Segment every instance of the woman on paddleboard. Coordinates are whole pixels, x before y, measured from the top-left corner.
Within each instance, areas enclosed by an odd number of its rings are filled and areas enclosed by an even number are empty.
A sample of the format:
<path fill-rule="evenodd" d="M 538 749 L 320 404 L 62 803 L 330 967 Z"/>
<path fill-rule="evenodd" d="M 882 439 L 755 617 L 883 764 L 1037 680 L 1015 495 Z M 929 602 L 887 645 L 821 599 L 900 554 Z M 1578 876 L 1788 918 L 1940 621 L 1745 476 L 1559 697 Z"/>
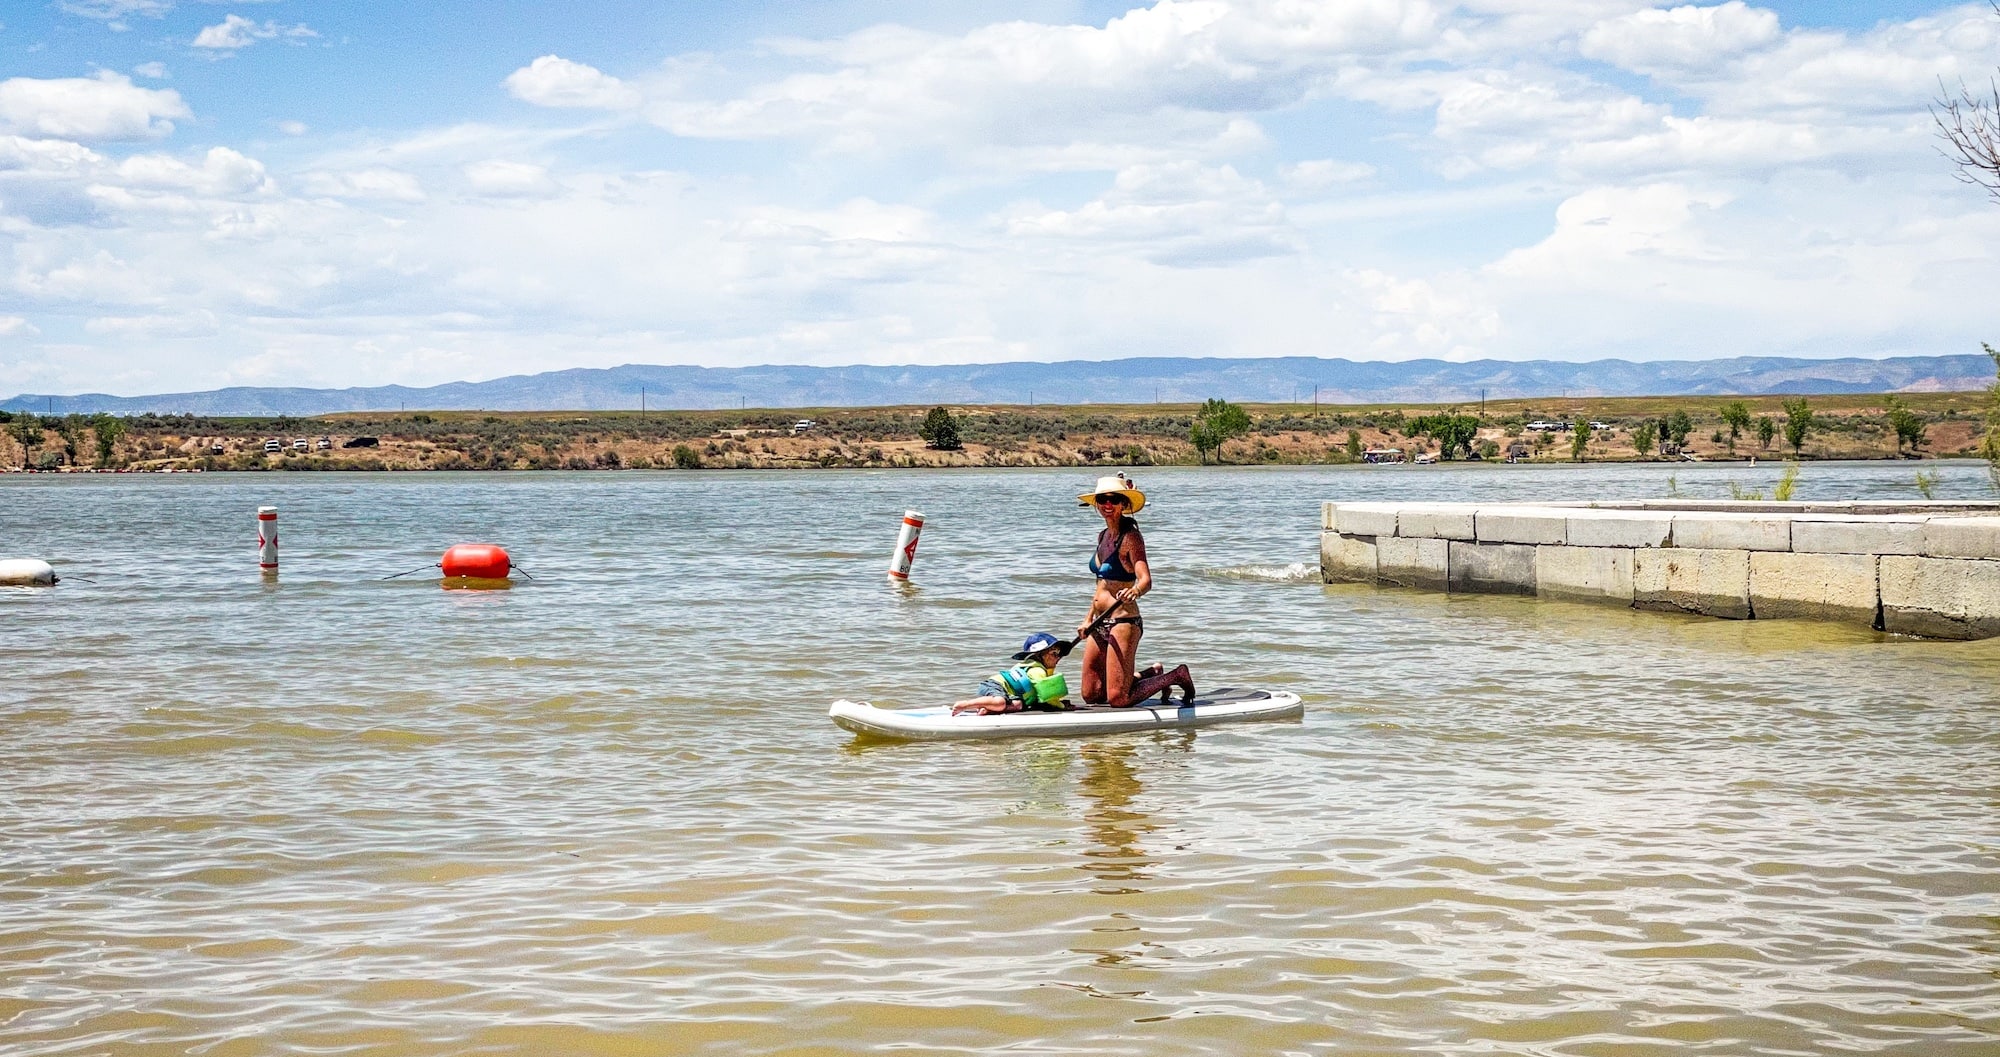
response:
<path fill-rule="evenodd" d="M 1144 539 L 1131 515 L 1143 508 L 1147 498 L 1123 473 L 1100 478 L 1094 491 L 1077 496 L 1081 504 L 1095 507 L 1105 523 L 1089 566 L 1096 579 L 1096 593 L 1088 616 L 1078 627 L 1078 637 L 1085 639 L 1081 674 L 1083 699 L 1087 704 L 1134 705 L 1160 693 L 1164 704 L 1169 689 L 1180 686 L 1186 701 L 1192 701 L 1195 692 L 1190 673 L 1184 664 L 1167 673 L 1154 666 L 1141 676 L 1136 670 L 1136 651 L 1144 629 L 1137 600 L 1151 590 L 1152 580 Z M 1093 630 L 1091 625 L 1108 612 L 1110 616 Z"/>

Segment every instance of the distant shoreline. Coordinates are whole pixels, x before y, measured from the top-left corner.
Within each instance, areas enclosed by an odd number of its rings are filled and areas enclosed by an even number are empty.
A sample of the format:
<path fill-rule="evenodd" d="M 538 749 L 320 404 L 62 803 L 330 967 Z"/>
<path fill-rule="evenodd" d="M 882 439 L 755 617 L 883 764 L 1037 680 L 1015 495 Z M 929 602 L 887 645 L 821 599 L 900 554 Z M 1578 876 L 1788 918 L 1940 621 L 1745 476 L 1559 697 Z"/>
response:
<path fill-rule="evenodd" d="M 742 411 L 344 414 L 310 419 L 5 415 L 0 424 L 0 469 L 56 471 L 301 471 L 827 469 L 1061 467 L 1195 465 L 1202 461 L 1188 435 L 1198 407 L 1183 405 L 949 406 L 959 445 L 940 449 L 920 437 L 928 408 L 905 407 Z M 1467 438 L 1474 458 L 1545 463 L 1578 461 L 1572 424 L 1596 423 L 1581 451 L 1582 461 L 1750 461 L 1792 457 L 1783 435 L 1783 397 L 1741 399 L 1746 414 L 1732 443 L 1721 409 L 1735 399 L 1651 397 L 1486 402 L 1482 405 L 1244 405 L 1250 429 L 1222 445 L 1222 463 L 1323 466 L 1383 458 L 1433 461 L 1447 454 L 1422 419 L 1448 414 L 1477 424 Z M 1818 461 L 1975 457 L 1987 430 L 1986 393 L 1810 397 L 1815 422 L 1797 456 Z M 1921 427 L 1921 442 L 1913 451 L 1890 425 L 1891 398 Z M 1641 456 L 1640 440 L 1676 418 L 1686 430 L 1679 451 L 1656 439 Z"/>

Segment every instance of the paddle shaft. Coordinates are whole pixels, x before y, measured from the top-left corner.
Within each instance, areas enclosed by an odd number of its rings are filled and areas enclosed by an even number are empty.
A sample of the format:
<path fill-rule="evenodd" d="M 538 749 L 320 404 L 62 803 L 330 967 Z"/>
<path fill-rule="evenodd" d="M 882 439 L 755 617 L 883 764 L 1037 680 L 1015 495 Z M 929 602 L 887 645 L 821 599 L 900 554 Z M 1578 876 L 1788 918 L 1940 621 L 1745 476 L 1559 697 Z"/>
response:
<path fill-rule="evenodd" d="M 1115 605 L 1108 607 L 1081 630 L 1076 639 L 1059 641 L 1057 645 L 1061 656 L 1065 657 L 1074 650 L 1077 643 L 1089 637 L 1101 627 L 1106 621 L 1110 619 L 1118 607 Z"/>

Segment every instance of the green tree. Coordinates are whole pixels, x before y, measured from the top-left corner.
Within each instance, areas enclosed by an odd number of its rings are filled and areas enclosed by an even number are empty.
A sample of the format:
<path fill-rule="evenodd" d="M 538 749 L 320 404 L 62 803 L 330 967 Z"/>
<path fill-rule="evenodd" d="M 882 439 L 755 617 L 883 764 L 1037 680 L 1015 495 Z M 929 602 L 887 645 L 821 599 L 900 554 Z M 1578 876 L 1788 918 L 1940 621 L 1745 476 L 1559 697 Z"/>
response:
<path fill-rule="evenodd" d="M 1461 451 L 1469 458 L 1480 423 L 1478 416 L 1451 413 L 1415 417 L 1410 423 L 1410 435 L 1415 436 L 1428 436 L 1438 441 L 1443 459 L 1455 459 Z"/>
<path fill-rule="evenodd" d="M 1640 424 L 1633 432 L 1633 441 L 1636 452 L 1642 459 L 1649 458 L 1657 439 L 1657 424 L 1649 419 Z"/>
<path fill-rule="evenodd" d="M 1738 400 L 1722 405 L 1718 412 L 1728 429 L 1728 450 L 1733 453 L 1738 439 L 1746 429 L 1750 427 L 1752 416 L 1746 402 Z"/>
<path fill-rule="evenodd" d="M 1768 450 L 1773 442 L 1776 432 L 1775 422 L 1768 416 L 1760 416 L 1757 421 L 1756 432 L 1761 450 Z"/>
<path fill-rule="evenodd" d="M 1920 451 L 1925 439 L 1925 424 L 1923 419 L 1903 401 L 1892 395 L 1885 402 L 1887 423 L 1896 435 L 1897 451 L 1900 454 L 1906 442 L 1913 453 Z"/>
<path fill-rule="evenodd" d="M 1190 440 L 1197 449 L 1199 459 L 1206 464 L 1212 452 L 1217 461 L 1221 461 L 1221 447 L 1225 442 L 1248 432 L 1251 424 L 1247 413 L 1240 407 L 1218 398 L 1209 398 L 1197 413 L 1190 430 Z"/>
<path fill-rule="evenodd" d="M 92 417 L 91 426 L 96 442 L 98 467 L 106 467 L 110 465 L 116 442 L 128 431 L 124 419 L 108 414 L 101 413 Z"/>
<path fill-rule="evenodd" d="M 1361 434 L 1355 430 L 1349 430 L 1346 437 L 1345 450 L 1350 460 L 1358 461 L 1362 457 L 1363 445 Z"/>
<path fill-rule="evenodd" d="M 703 459 L 701 453 L 689 445 L 683 444 L 676 446 L 672 451 L 673 464 L 677 469 L 688 470 L 700 469 L 703 465 Z"/>
<path fill-rule="evenodd" d="M 1687 438 L 1694 428 L 1693 420 L 1686 410 L 1675 410 L 1665 421 L 1663 436 L 1670 436 L 1676 450 L 1684 448 Z"/>
<path fill-rule="evenodd" d="M 1799 457 L 1802 447 L 1814 425 L 1814 413 L 1805 397 L 1798 397 L 1783 402 L 1782 406 L 1785 417 L 1784 434 L 1786 441 L 1793 449 L 1795 458 Z"/>
<path fill-rule="evenodd" d="M 1579 419 L 1573 427 L 1571 443 L 1571 456 L 1573 461 L 1581 463 L 1585 461 L 1588 444 L 1593 434 L 1594 430 L 1587 419 Z"/>
<path fill-rule="evenodd" d="M 44 441 L 43 426 L 39 417 L 32 413 L 23 413 L 10 424 L 14 437 L 23 449 L 22 469 L 27 469 L 31 464 L 33 449 L 40 446 Z"/>
<path fill-rule="evenodd" d="M 956 420 L 945 407 L 934 407 L 927 414 L 919 430 L 919 434 L 929 447 L 937 450 L 948 451 L 960 450 L 963 446 Z"/>

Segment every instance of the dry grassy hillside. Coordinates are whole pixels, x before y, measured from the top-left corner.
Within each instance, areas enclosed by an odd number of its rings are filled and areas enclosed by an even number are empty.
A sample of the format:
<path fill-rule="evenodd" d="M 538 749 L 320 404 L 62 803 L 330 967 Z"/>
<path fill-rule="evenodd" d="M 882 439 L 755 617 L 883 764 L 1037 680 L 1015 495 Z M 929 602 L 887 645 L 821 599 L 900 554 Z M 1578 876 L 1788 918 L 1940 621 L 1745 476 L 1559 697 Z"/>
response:
<path fill-rule="evenodd" d="M 1192 405 L 950 407 L 963 446 L 939 451 L 918 437 L 928 407 L 844 408 L 641 413 L 361 413 L 310 419 L 258 419 L 10 415 L 0 423 L 0 469 L 241 470 L 608 469 L 1128 465 L 1194 463 L 1198 455 L 1188 436 L 1197 408 Z M 1692 426 L 1681 457 L 1705 459 L 1790 457 L 1783 439 L 1783 397 L 1744 398 L 1753 426 L 1732 442 L 1720 411 L 1727 398 L 1639 398 L 1496 401 L 1480 406 L 1249 404 L 1250 432 L 1223 445 L 1221 460 L 1232 463 L 1340 463 L 1366 448 L 1399 448 L 1411 456 L 1440 449 L 1436 439 L 1416 433 L 1415 419 L 1444 412 L 1477 417 L 1473 449 L 1489 457 L 1565 462 L 1573 457 L 1572 434 L 1531 430 L 1534 421 L 1602 422 L 1580 455 L 1590 462 L 1641 458 L 1634 440 L 1643 425 L 1683 412 Z M 1816 424 L 1797 454 L 1812 460 L 1976 455 L 1987 428 L 1988 393 L 1940 393 L 1897 396 L 1921 422 L 1922 441 L 1914 450 L 1898 443 L 1885 395 L 1809 397 Z M 1757 418 L 1773 420 L 1775 440 L 1760 445 L 1755 427 Z M 802 417 L 814 425 L 794 432 Z"/>

